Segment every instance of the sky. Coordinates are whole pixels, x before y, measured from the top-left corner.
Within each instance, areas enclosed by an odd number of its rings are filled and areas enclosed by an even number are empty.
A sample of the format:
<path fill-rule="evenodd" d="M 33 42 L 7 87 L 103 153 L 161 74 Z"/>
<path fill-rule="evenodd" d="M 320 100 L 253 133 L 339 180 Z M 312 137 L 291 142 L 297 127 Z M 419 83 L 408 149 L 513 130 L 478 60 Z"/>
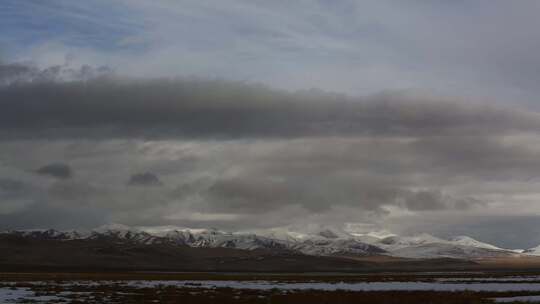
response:
<path fill-rule="evenodd" d="M 229 230 L 313 226 L 354 227 L 361 230 L 386 230 L 400 234 L 429 233 L 444 237 L 463 234 L 504 247 L 527 248 L 540 244 L 540 109 L 537 98 L 540 92 L 540 26 L 538 1 L 383 1 L 165 1 L 120 0 L 66 1 L 3 0 L 0 7 L 0 229 L 62 228 L 90 228 L 109 223 L 142 226 L 214 227 Z"/>

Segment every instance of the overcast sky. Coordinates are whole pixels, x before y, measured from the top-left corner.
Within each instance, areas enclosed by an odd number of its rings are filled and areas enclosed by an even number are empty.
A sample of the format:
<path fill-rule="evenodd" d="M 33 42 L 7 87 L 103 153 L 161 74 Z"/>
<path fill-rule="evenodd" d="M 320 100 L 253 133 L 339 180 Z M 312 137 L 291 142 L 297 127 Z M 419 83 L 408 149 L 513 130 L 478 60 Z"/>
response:
<path fill-rule="evenodd" d="M 540 2 L 536 1 L 173 1 L 157 0 L 33 1 L 3 0 L 0 7 L 0 229 L 31 228 L 89 228 L 108 223 L 142 226 L 172 225 L 240 230 L 281 226 L 329 225 L 338 227 L 350 222 L 365 230 L 384 229 L 403 234 L 426 232 L 441 236 L 464 234 L 502 246 L 527 248 L 540 244 L 540 109 L 538 102 L 540 75 Z"/>

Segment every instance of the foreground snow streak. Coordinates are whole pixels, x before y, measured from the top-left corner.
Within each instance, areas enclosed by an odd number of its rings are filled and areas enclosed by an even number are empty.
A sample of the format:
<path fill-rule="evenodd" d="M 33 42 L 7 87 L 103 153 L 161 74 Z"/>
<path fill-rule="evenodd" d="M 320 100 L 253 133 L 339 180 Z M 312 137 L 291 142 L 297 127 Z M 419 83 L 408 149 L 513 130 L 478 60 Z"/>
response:
<path fill-rule="evenodd" d="M 310 281 L 310 280 L 290 282 L 267 280 L 91 280 L 20 281 L 0 282 L 0 303 L 123 303 L 160 302 L 175 303 L 181 300 L 191 299 L 191 303 L 211 303 L 216 300 L 222 303 L 287 303 L 287 298 L 301 304 L 310 299 L 310 303 L 325 303 L 322 299 L 338 301 L 343 304 L 360 300 L 370 300 L 370 303 L 395 303 L 396 295 L 404 303 L 415 303 L 414 299 L 428 299 L 432 297 L 445 297 L 444 303 L 479 303 L 524 301 L 529 300 L 540 300 L 540 276 L 508 276 L 506 277 L 457 277 L 447 278 L 443 277 L 405 281 L 384 281 L 383 277 L 378 281 L 334 282 Z"/>

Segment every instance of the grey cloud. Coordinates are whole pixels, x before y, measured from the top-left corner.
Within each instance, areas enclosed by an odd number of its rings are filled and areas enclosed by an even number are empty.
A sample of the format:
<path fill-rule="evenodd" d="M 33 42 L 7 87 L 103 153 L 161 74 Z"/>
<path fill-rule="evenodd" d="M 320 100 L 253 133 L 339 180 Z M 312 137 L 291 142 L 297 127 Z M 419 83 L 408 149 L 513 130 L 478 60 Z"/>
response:
<path fill-rule="evenodd" d="M 155 174 L 148 172 L 144 172 L 146 173 L 139 173 L 133 174 L 130 178 L 128 182 L 128 185 L 133 186 L 162 186 L 163 184 Z"/>
<path fill-rule="evenodd" d="M 26 188 L 24 183 L 20 181 L 6 178 L 0 178 L 0 190 L 4 192 L 20 192 L 24 190 Z"/>
<path fill-rule="evenodd" d="M 6 178 L 0 177 L 0 215 L 15 213 L 26 209 L 29 205 L 33 203 L 35 198 L 39 195 L 39 191 L 30 184 L 24 181 L 10 178 Z"/>
<path fill-rule="evenodd" d="M 38 70 L 27 65 L 15 63 L 11 64 L 0 64 L 0 85 L 7 85 L 15 82 L 28 80 L 28 76 L 37 72 Z"/>
<path fill-rule="evenodd" d="M 354 177 L 346 178 L 332 175 L 333 172 L 326 172 L 331 176 L 326 176 L 322 171 L 311 177 L 301 177 L 284 174 L 276 176 L 264 171 L 257 171 L 252 174 L 219 179 L 204 189 L 196 189 L 193 193 L 203 198 L 203 203 L 208 209 L 223 212 L 246 213 L 262 213 L 292 205 L 297 205 L 311 212 L 325 212 L 336 206 L 350 206 L 366 212 L 385 214 L 385 206 L 393 206 L 414 211 L 435 210 L 462 210 L 486 204 L 482 200 L 471 197 L 455 197 L 443 193 L 437 189 L 416 190 L 410 189 L 415 183 L 396 184 L 392 178 L 376 178 L 370 179 Z"/>
<path fill-rule="evenodd" d="M 169 214 L 176 212 L 187 214 L 191 212 L 237 214 L 248 217 L 258 217 L 296 206 L 302 216 L 332 213 L 335 208 L 347 207 L 357 211 L 356 215 L 373 214 L 373 218 L 386 216 L 388 206 L 414 212 L 457 210 L 465 211 L 489 205 L 491 199 L 477 196 L 486 194 L 484 183 L 488 182 L 482 164 L 477 167 L 460 156 L 456 159 L 449 158 L 414 138 L 380 137 L 312 137 L 299 139 L 204 141 L 101 141 L 97 143 L 85 140 L 48 143 L 48 152 L 44 154 L 43 142 L 23 141 L 18 144 L 12 143 L 4 151 L 28 150 L 33 152 L 26 155 L 4 154 L 3 158 L 11 163 L 22 165 L 33 159 L 61 154 L 71 163 L 77 166 L 78 173 L 77 180 L 56 182 L 52 183 L 45 194 L 30 197 L 49 201 L 56 206 L 94 206 L 105 215 L 129 217 L 130 223 L 175 222 L 164 218 Z M 134 163 L 149 169 L 150 176 L 167 176 L 167 184 L 160 187 L 125 187 L 127 178 Z M 510 169 L 515 173 L 515 178 L 526 177 L 537 169 L 526 164 L 493 162 L 489 172 L 503 174 Z M 155 179 L 146 175 L 144 171 L 132 176 L 141 176 L 141 184 L 155 183 Z M 492 154 L 511 155 L 500 151 L 499 143 L 490 146 Z M 243 218 L 236 221 L 238 226 L 247 225 L 249 221 Z M 517 193 L 507 189 L 502 194 L 509 198 Z M 284 215 L 279 221 L 294 220 Z M 533 192 L 533 184 L 524 187 Z M 218 219 L 213 224 L 227 224 Z M 517 159 L 521 150 L 516 150 Z"/>
<path fill-rule="evenodd" d="M 37 67 L 29 64 L 17 63 L 4 64 L 0 63 L 0 87 L 3 86 L 18 85 L 32 83 L 51 83 L 63 81 L 83 81 L 113 74 L 113 70 L 105 66 L 103 66 L 96 68 L 88 65 L 84 65 L 79 68 L 72 68 L 66 65 L 56 65 L 43 69 Z"/>
<path fill-rule="evenodd" d="M 476 198 L 470 197 L 463 197 L 457 198 L 441 193 L 441 191 L 430 191 L 423 190 L 419 191 L 404 191 L 398 199 L 402 201 L 403 205 L 406 209 L 415 211 L 428 210 L 462 209 L 466 209 L 480 205 L 485 205 L 486 203 Z"/>
<path fill-rule="evenodd" d="M 66 201 L 69 203 L 73 203 L 83 205 L 90 200 L 92 200 L 95 196 L 100 195 L 106 195 L 106 189 L 99 189 L 89 184 L 77 182 L 70 181 L 66 182 L 55 183 L 48 189 L 48 193 L 53 200 L 57 200 Z"/>
<path fill-rule="evenodd" d="M 53 206 L 37 202 L 27 206 L 27 208 L 6 214 L 0 214 L 0 229 L 47 229 L 51 228 L 56 229 L 72 229 L 76 227 L 80 229 L 89 228 L 94 228 L 98 226 L 110 222 L 108 216 L 97 210 L 87 208 L 83 206 L 78 206 L 75 208 L 67 208 L 63 206 Z"/>
<path fill-rule="evenodd" d="M 536 145 L 538 138 L 530 135 L 521 138 L 517 135 L 513 141 L 511 136 L 496 135 L 486 136 L 471 136 L 466 133 L 459 136 L 436 136 L 420 138 L 411 145 L 413 151 L 423 156 L 423 161 L 431 167 L 430 171 L 440 171 L 451 172 L 455 174 L 475 176 L 487 180 L 528 180 L 536 177 L 540 166 L 537 160 L 540 156 L 540 150 Z"/>
<path fill-rule="evenodd" d="M 36 219 L 36 223 L 54 223 L 62 227 L 74 223 L 61 218 L 61 214 L 69 213 L 75 216 L 86 217 L 76 209 L 81 208 L 93 215 L 92 222 L 98 224 L 105 220 L 134 225 L 174 225 L 200 227 L 214 226 L 222 228 L 241 229 L 289 224 L 299 221 L 334 224 L 346 221 L 380 221 L 385 219 L 391 210 L 418 213 L 476 212 L 480 209 L 489 210 L 492 198 L 486 197 L 485 193 L 502 195 L 506 203 L 513 204 L 524 189 L 536 194 L 537 183 L 523 184 L 520 188 L 510 187 L 501 192 L 486 179 L 482 167 L 475 168 L 471 162 L 468 169 L 452 170 L 461 160 L 454 160 L 425 146 L 415 138 L 341 137 L 318 137 L 297 139 L 202 141 L 137 141 L 129 140 L 97 141 L 79 140 L 51 141 L 45 154 L 42 141 L 0 142 L 1 151 L 30 151 L 24 155 L 0 154 L 5 162 L 21 166 L 22 173 L 26 163 L 60 154 L 64 155 L 69 163 L 77 167 L 77 179 L 56 181 L 44 185 L 41 179 L 36 180 L 46 191 L 22 191 L 17 195 L 24 207 L 6 209 L 4 213 L 28 222 L 36 203 L 49 219 Z M 159 187 L 126 187 L 126 180 L 134 163 L 147 169 L 152 176 L 167 176 L 167 183 Z M 509 162 L 513 171 L 526 176 L 535 168 L 521 168 L 519 163 Z M 490 172 L 505 172 L 508 164 L 502 162 Z M 80 218 L 81 223 L 89 224 L 90 218 Z M 497 154 L 498 141 L 490 148 Z"/>
<path fill-rule="evenodd" d="M 0 125 L 3 130 L 0 135 L 4 139 L 16 137 L 75 138 L 112 138 L 116 137 L 141 138 L 282 138 L 337 135 L 342 136 L 379 135 L 419 136 L 465 134 L 496 134 L 520 131 L 540 131 L 540 116 L 536 113 L 513 109 L 482 105 L 468 105 L 458 100 L 410 93 L 386 93 L 360 98 L 353 98 L 337 94 L 312 91 L 291 93 L 248 84 L 216 80 L 180 79 L 162 79 L 140 80 L 105 76 L 82 81 L 27 82 L 0 87 Z"/>
<path fill-rule="evenodd" d="M 70 166 L 66 164 L 62 163 L 52 163 L 43 166 L 36 170 L 37 174 L 49 176 L 60 179 L 68 179 L 72 177 L 73 176 L 73 172 Z"/>

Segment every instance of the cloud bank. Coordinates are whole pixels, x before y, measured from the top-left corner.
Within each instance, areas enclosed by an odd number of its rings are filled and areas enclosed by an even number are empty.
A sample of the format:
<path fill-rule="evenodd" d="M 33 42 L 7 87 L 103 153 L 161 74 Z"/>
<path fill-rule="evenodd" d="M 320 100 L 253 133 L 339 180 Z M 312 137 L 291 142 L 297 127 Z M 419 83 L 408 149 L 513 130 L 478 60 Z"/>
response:
<path fill-rule="evenodd" d="M 514 108 L 467 102 L 462 99 L 436 96 L 418 92 L 386 92 L 362 98 L 313 90 L 294 92 L 276 90 L 259 85 L 217 80 L 175 78 L 135 79 L 109 73 L 85 79 L 61 76 L 33 77 L 44 72 L 29 68 L 32 74 L 22 77 L 16 68 L 11 70 L 18 78 L 0 87 L 0 144 L 1 174 L 0 195 L 6 203 L 0 215 L 3 228 L 95 226 L 109 221 L 134 225 L 174 225 L 200 227 L 214 226 L 229 229 L 243 229 L 289 225 L 293 223 L 340 225 L 347 222 L 411 231 L 410 224 L 399 221 L 412 216 L 455 218 L 510 214 L 517 217 L 539 211 L 534 204 L 537 195 L 540 115 L 525 108 Z M 63 75 L 62 67 L 54 73 Z"/>
<path fill-rule="evenodd" d="M 219 80 L 179 79 L 134 79 L 115 77 L 111 75 L 81 80 L 62 81 L 60 68 L 50 76 L 48 70 L 34 70 L 29 68 L 30 74 L 0 88 L 0 124 L 2 136 L 33 137 L 45 136 L 53 138 L 83 137 L 196 138 L 290 138 L 312 136 L 440 136 L 465 134 L 486 136 L 518 131 L 534 132 L 540 129 L 539 114 L 522 110 L 484 105 L 408 92 L 388 92 L 361 98 L 353 98 L 342 95 L 313 90 L 309 91 L 287 92 L 268 88 L 264 86 Z M 48 77 L 36 76 L 47 73 Z"/>

